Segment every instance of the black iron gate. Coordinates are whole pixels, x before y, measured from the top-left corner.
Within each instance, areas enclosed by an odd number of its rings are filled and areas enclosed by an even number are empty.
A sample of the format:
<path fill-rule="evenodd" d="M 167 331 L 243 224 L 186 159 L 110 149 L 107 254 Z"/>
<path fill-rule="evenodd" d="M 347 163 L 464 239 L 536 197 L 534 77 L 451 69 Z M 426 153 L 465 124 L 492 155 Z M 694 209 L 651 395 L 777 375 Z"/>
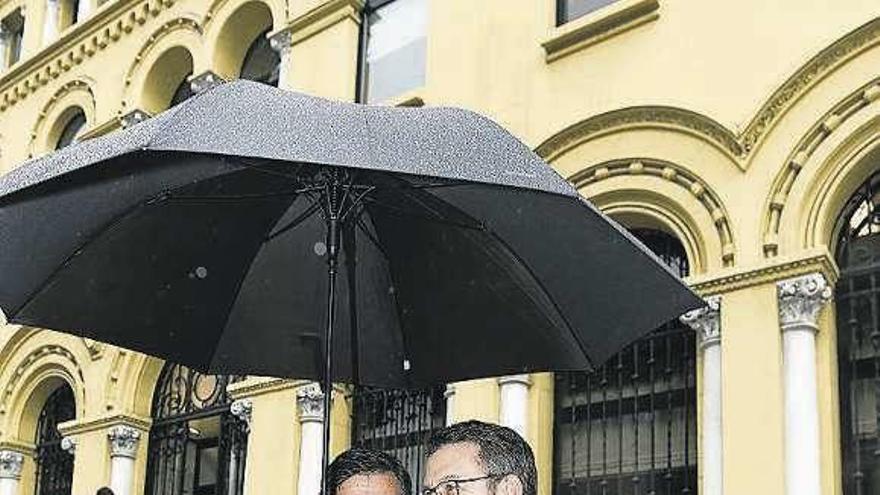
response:
<path fill-rule="evenodd" d="M 180 365 L 167 365 L 160 377 L 154 398 L 153 411 L 153 424 L 150 430 L 147 486 L 146 493 L 150 495 L 241 495 L 243 491 L 247 435 L 247 424 L 230 414 L 230 402 L 226 390 L 227 385 L 239 378 L 219 375 L 205 375 Z"/>
<path fill-rule="evenodd" d="M 65 451 L 60 447 L 62 438 L 57 428 L 58 424 L 75 418 L 75 401 L 72 389 L 64 384 L 51 394 L 44 405 L 39 417 L 36 435 L 36 495 L 70 495 L 72 487 L 73 463 L 73 455 Z"/>
<path fill-rule="evenodd" d="M 695 355 L 696 345 L 694 332 L 679 322 L 672 322 L 626 348 L 592 373 L 557 373 L 555 390 L 554 457 L 554 494 L 559 495 L 617 495 L 697 493 Z M 683 247 L 674 237 L 661 231 L 643 229 L 632 232 L 681 276 L 687 275 L 688 263 Z"/>
<path fill-rule="evenodd" d="M 835 291 L 837 322 L 838 359 L 842 454 L 844 475 L 843 486 L 845 495 L 869 495 L 880 491 L 880 370 L 880 211 L 877 207 L 880 188 L 880 171 L 861 185 L 845 206 L 838 220 L 838 243 L 835 256 L 842 272 Z"/>
<path fill-rule="evenodd" d="M 395 456 L 401 461 L 411 474 L 414 486 L 413 493 L 417 493 L 424 473 L 424 457 L 426 441 L 432 432 L 445 424 L 446 410 L 444 396 L 445 388 L 441 387 L 417 391 L 382 389 L 366 387 L 356 387 L 353 396 L 353 445 L 383 451 Z"/>

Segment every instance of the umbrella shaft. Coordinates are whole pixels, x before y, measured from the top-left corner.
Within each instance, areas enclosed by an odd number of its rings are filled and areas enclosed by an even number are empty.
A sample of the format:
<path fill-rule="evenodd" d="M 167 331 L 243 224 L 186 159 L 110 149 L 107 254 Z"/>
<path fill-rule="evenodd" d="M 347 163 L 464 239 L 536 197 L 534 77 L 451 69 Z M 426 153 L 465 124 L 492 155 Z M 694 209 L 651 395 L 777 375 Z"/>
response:
<path fill-rule="evenodd" d="M 327 302 L 327 325 L 325 338 L 323 392 L 324 392 L 323 403 L 324 418 L 323 427 L 322 472 L 322 489 L 321 494 L 329 493 L 327 475 L 329 460 L 331 404 L 332 390 L 332 343 L 335 314 L 336 285 L 339 239 L 339 226 L 338 211 L 328 211 L 327 220 L 328 287 Z M 330 194 L 335 194 L 339 191 L 333 190 Z"/>

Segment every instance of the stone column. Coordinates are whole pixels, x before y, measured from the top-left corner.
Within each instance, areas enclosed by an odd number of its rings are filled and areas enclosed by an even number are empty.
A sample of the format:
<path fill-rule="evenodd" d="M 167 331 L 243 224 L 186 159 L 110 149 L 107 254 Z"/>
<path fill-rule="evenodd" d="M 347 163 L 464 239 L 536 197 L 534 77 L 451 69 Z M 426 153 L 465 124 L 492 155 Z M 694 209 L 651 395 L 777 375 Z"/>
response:
<path fill-rule="evenodd" d="M 92 2 L 95 0 L 79 0 L 77 7 L 77 13 L 76 17 L 78 24 L 84 21 L 91 15 L 93 6 Z"/>
<path fill-rule="evenodd" d="M 42 42 L 43 46 L 47 46 L 57 39 L 59 33 L 60 13 L 60 0 L 46 0 L 46 6 L 44 16 L 44 20 L 42 36 Z"/>
<path fill-rule="evenodd" d="M 502 377 L 498 379 L 500 390 L 500 421 L 501 425 L 509 427 L 518 433 L 524 438 L 526 437 L 526 428 L 528 417 L 528 392 L 530 384 L 529 376 L 525 374 L 519 374 Z"/>
<path fill-rule="evenodd" d="M 311 383 L 297 390 L 297 402 L 301 427 L 297 495 L 318 495 L 321 489 L 321 475 L 323 447 L 323 402 L 324 396 L 318 383 Z"/>
<path fill-rule="evenodd" d="M 785 471 L 786 493 L 790 495 L 820 495 L 820 455 L 819 418 L 817 382 L 816 347 L 817 322 L 820 311 L 831 298 L 831 290 L 822 274 L 814 273 L 777 283 L 780 326 L 783 334 L 783 357 L 785 440 Z"/>
<path fill-rule="evenodd" d="M 452 424 L 454 420 L 455 386 L 454 384 L 447 384 L 444 393 L 446 412 L 445 421 L 446 427 Z"/>
<path fill-rule="evenodd" d="M 224 79 L 212 71 L 206 71 L 190 79 L 190 85 L 191 91 L 195 94 L 197 94 L 207 90 L 223 82 Z"/>
<path fill-rule="evenodd" d="M 9 450 L 0 450 L 0 495 L 18 495 L 18 487 L 24 461 L 24 455 L 18 452 Z"/>
<path fill-rule="evenodd" d="M 110 487 L 116 495 L 130 495 L 133 487 L 135 463 L 140 435 L 140 431 L 128 425 L 116 425 L 107 433 L 110 444 L 111 467 L 110 480 Z"/>
<path fill-rule="evenodd" d="M 248 398 L 235 400 L 230 406 L 230 413 L 238 419 L 246 424 L 248 430 L 249 430 L 252 417 L 253 405 L 253 401 Z M 238 457 L 238 450 L 234 448 L 231 451 L 228 475 L 228 487 L 233 488 L 238 486 L 238 467 L 240 460 Z"/>
<path fill-rule="evenodd" d="M 687 313 L 680 320 L 696 331 L 702 353 L 702 435 L 700 449 L 703 480 L 700 492 L 706 495 L 721 495 L 723 491 L 723 450 L 722 439 L 723 435 L 722 414 L 722 354 L 720 329 L 720 296 L 715 296 L 706 299 L 707 306 Z"/>
<path fill-rule="evenodd" d="M 271 48 L 279 53 L 280 58 L 279 67 L 279 74 L 278 87 L 282 88 L 286 88 L 289 83 L 288 77 L 289 73 L 290 57 L 292 36 L 290 29 L 285 29 L 272 35 L 269 39 Z"/>

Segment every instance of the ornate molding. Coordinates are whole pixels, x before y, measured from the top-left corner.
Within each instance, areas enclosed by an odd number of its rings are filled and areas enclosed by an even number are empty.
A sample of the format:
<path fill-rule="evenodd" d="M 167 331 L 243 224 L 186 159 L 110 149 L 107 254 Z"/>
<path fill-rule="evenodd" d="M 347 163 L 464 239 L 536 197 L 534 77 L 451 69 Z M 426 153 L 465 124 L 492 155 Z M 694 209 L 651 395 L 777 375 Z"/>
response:
<path fill-rule="evenodd" d="M 75 455 L 77 444 L 77 439 L 74 437 L 66 436 L 62 438 L 60 445 L 61 449 L 71 455 Z"/>
<path fill-rule="evenodd" d="M 674 107 L 656 106 L 640 106 L 614 110 L 592 117 L 568 127 L 546 140 L 536 148 L 536 153 L 548 161 L 552 161 L 571 149 L 598 136 L 625 128 L 666 127 L 700 137 L 735 159 L 741 158 L 743 154 L 742 148 L 734 134 L 721 124 L 710 118 L 692 111 Z"/>
<path fill-rule="evenodd" d="M 349 19 L 356 23 L 360 24 L 360 13 L 364 6 L 364 0 L 330 0 L 322 3 L 292 20 L 288 28 L 292 34 L 290 44 L 295 45 L 331 27 L 341 21 Z"/>
<path fill-rule="evenodd" d="M 46 102 L 39 113 L 31 130 L 28 146 L 29 156 L 33 157 L 35 141 L 40 134 L 40 130 L 44 123 L 56 104 L 70 94 L 81 91 L 86 93 L 91 103 L 92 109 L 82 108 L 87 116 L 94 109 L 95 105 L 94 93 L 89 82 L 80 78 L 71 80 L 63 84 Z"/>
<path fill-rule="evenodd" d="M 237 418 L 250 426 L 252 418 L 253 402 L 250 398 L 234 400 L 230 406 L 230 413 Z"/>
<path fill-rule="evenodd" d="M 714 295 L 777 282 L 786 279 L 814 272 L 821 273 L 833 284 L 839 276 L 839 272 L 835 262 L 825 248 L 807 250 L 795 257 L 777 259 L 775 263 L 756 267 L 732 269 L 701 277 L 690 277 L 686 279 L 692 289 L 703 296 Z"/>
<path fill-rule="evenodd" d="M 117 414 L 87 420 L 66 422 L 59 426 L 59 430 L 63 436 L 73 436 L 96 431 L 108 429 L 112 429 L 117 426 L 123 426 L 136 429 L 144 432 L 149 431 L 152 423 L 151 419 L 131 415 Z"/>
<path fill-rule="evenodd" d="M 197 20 L 187 17 L 179 17 L 164 23 L 149 36 L 134 58 L 132 64 L 127 71 L 123 81 L 125 87 L 130 86 L 140 66 L 144 61 L 149 53 L 156 47 L 159 41 L 173 32 L 179 30 L 184 30 L 193 32 L 201 37 L 203 33 L 202 27 Z"/>
<path fill-rule="evenodd" d="M 782 330 L 810 328 L 816 330 L 819 312 L 832 297 L 832 290 L 823 275 L 819 273 L 813 273 L 782 281 L 777 283 L 780 323 Z"/>
<path fill-rule="evenodd" d="M 165 10 L 174 4 L 176 0 L 142 0 L 133 2 L 129 1 L 114 2 L 105 9 L 100 9 L 86 20 L 74 26 L 68 34 L 29 56 L 10 70 L 0 76 L 0 113 L 14 105 L 114 43 L 134 32 L 136 27 L 145 24 L 149 19 L 157 17 Z"/>
<path fill-rule="evenodd" d="M 298 381 L 286 379 L 259 377 L 249 377 L 245 380 L 228 385 L 227 390 L 233 399 L 247 398 L 272 393 L 288 390 L 293 390 L 299 386 L 308 382 L 300 380 Z"/>
<path fill-rule="evenodd" d="M 65 368 L 64 371 L 72 374 L 69 378 L 71 387 L 74 391 L 79 391 L 78 398 L 82 398 L 84 393 L 82 386 L 84 379 L 82 370 L 76 358 L 71 351 L 60 345 L 52 344 L 41 346 L 28 354 L 22 360 L 11 374 L 9 379 L 4 388 L 0 401 L 0 415 L 4 415 L 8 413 L 9 402 L 17 388 L 19 383 L 27 373 L 29 369 L 33 367 L 38 360 L 50 356 L 59 356 L 70 364 L 70 369 Z M 81 404 L 76 405 L 81 408 Z"/>
<path fill-rule="evenodd" d="M 764 208 L 763 221 L 763 255 L 769 258 L 777 256 L 779 248 L 778 235 L 782 225 L 781 216 L 788 203 L 789 195 L 798 176 L 813 154 L 828 137 L 846 121 L 859 113 L 880 98 L 880 78 L 875 78 L 838 102 L 811 127 L 790 153 L 784 165 L 775 178 L 767 201 Z"/>
<path fill-rule="evenodd" d="M 720 316 L 721 300 L 721 296 L 710 296 L 705 299 L 706 306 L 688 312 L 684 315 L 680 317 L 680 321 L 694 330 L 698 335 L 701 348 L 707 347 L 711 345 L 720 344 L 721 336 Z"/>
<path fill-rule="evenodd" d="M 323 402 L 325 394 L 321 391 L 320 384 L 313 382 L 299 388 L 296 394 L 300 420 L 302 422 L 323 421 L 324 406 Z"/>
<path fill-rule="evenodd" d="M 611 161 L 589 167 L 574 174 L 568 178 L 575 188 L 579 189 L 612 177 L 627 175 L 637 175 L 650 176 L 665 180 L 684 188 L 699 201 L 706 210 L 713 221 L 722 251 L 722 266 L 732 266 L 735 261 L 736 246 L 729 220 L 729 216 L 718 194 L 710 188 L 708 184 L 694 174 L 679 166 L 665 161 L 646 158 L 633 158 Z"/>
<path fill-rule="evenodd" d="M 0 450 L 0 479 L 7 479 L 20 480 L 24 460 L 24 455 L 20 452 L 9 450 Z"/>
<path fill-rule="evenodd" d="M 763 136 L 776 122 L 790 104 L 795 101 L 811 86 L 840 65 L 858 54 L 880 42 L 880 16 L 852 31 L 825 48 L 797 70 L 764 104 L 742 133 L 741 141 L 743 148 L 747 153 L 753 150 Z"/>
<path fill-rule="evenodd" d="M 139 430 L 126 425 L 117 425 L 108 432 L 108 439 L 110 443 L 110 457 L 124 457 L 135 458 L 141 434 Z"/>

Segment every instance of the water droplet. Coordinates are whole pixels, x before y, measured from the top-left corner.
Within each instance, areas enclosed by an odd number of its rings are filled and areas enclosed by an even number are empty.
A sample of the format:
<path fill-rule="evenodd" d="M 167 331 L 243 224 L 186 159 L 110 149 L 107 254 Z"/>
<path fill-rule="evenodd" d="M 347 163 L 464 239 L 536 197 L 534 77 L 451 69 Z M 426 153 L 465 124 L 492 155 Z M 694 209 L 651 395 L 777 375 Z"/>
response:
<path fill-rule="evenodd" d="M 208 273 L 208 272 L 207 268 L 203 266 L 198 266 L 195 271 L 195 275 L 200 279 L 203 279 L 207 277 Z"/>
<path fill-rule="evenodd" d="M 403 367 L 404 371 L 409 371 L 411 368 L 411 364 L 409 360 L 408 359 L 404 359 L 403 362 Z"/>
<path fill-rule="evenodd" d="M 323 256 L 325 255 L 327 251 L 327 247 L 325 243 L 320 241 L 314 244 L 314 252 L 319 256 Z"/>

